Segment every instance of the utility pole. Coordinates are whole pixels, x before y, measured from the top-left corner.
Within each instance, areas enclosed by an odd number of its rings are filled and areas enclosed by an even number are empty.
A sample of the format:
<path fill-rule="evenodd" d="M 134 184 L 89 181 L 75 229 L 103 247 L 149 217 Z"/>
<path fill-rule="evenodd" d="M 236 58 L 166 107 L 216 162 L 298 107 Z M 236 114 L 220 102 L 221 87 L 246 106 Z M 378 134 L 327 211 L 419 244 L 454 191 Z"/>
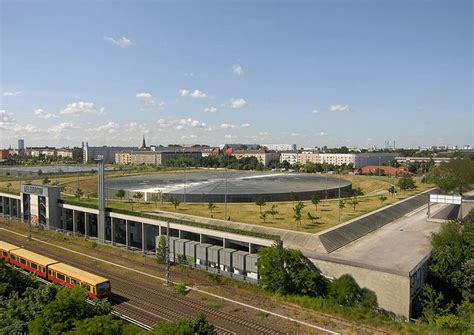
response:
<path fill-rule="evenodd" d="M 166 285 L 169 286 L 170 284 L 170 225 L 168 220 L 167 222 L 167 233 L 166 252 Z"/>
<path fill-rule="evenodd" d="M 186 172 L 186 166 L 187 165 L 183 164 L 184 176 L 184 188 L 183 203 L 186 203 L 186 185 L 187 181 Z"/>

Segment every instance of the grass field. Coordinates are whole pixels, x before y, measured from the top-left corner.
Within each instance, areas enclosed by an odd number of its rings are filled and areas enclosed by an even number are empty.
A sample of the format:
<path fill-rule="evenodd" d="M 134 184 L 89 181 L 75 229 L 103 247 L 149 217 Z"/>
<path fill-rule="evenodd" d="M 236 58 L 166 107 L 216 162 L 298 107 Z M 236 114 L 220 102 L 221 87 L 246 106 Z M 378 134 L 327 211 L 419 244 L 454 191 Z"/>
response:
<path fill-rule="evenodd" d="M 339 218 L 338 200 L 331 200 L 321 201 L 317 208 L 309 201 L 304 201 L 305 206 L 302 212 L 302 220 L 300 225 L 293 220 L 295 202 L 268 203 L 262 207 L 262 212 L 270 210 L 273 205 L 278 213 L 273 216 L 268 214 L 264 221 L 261 215 L 260 208 L 253 203 L 227 203 L 227 218 L 225 216 L 225 204 L 217 204 L 212 213 L 213 218 L 226 219 L 230 216 L 231 221 L 255 224 L 278 228 L 314 233 L 362 215 L 420 192 L 429 189 L 432 185 L 423 184 L 416 178 L 417 190 L 408 192 L 400 192 L 394 198 L 386 191 L 389 186 L 398 182 L 395 178 L 383 176 L 369 176 L 345 175 L 341 177 L 353 183 L 353 188 L 361 188 L 365 195 L 359 198 L 359 202 L 354 209 L 347 200 Z M 78 187 L 84 192 L 84 198 L 80 200 L 85 203 L 96 204 L 97 184 L 97 175 L 89 173 L 78 175 L 68 175 L 49 177 L 51 184 L 57 184 L 63 187 L 63 198 L 72 197 Z M 206 217 L 210 217 L 211 213 L 208 208 L 208 204 L 189 203 L 180 205 L 175 209 L 171 203 L 155 203 L 135 202 L 131 203 L 122 201 L 109 200 L 106 207 L 138 211 L 161 210 Z M 0 182 L 0 191 L 5 191 L 19 193 L 20 180 L 13 177 L 1 177 Z M 131 175 L 158 173 L 176 173 L 171 170 L 158 171 L 150 169 L 145 170 L 119 171 L 107 174 L 107 178 L 114 178 Z M 35 184 L 42 184 L 44 176 L 27 180 Z M 382 192 L 388 199 L 382 203 L 378 198 Z M 189 174 L 193 172 L 214 171 L 206 169 L 189 170 Z M 311 221 L 308 217 L 308 212 L 318 219 Z"/>

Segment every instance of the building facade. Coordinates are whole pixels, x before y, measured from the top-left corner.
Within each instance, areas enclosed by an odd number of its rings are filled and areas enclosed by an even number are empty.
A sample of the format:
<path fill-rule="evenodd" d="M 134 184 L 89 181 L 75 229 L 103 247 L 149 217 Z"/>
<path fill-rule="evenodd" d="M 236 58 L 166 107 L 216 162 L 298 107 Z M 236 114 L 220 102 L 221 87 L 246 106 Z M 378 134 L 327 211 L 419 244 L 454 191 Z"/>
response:
<path fill-rule="evenodd" d="M 168 162 L 178 158 L 182 158 L 197 159 L 202 157 L 202 153 L 197 151 L 131 151 L 130 154 L 130 164 L 135 165 L 152 165 L 157 166 L 165 164 Z"/>
<path fill-rule="evenodd" d="M 269 150 L 278 151 L 296 151 L 297 149 L 297 148 L 296 144 L 263 144 L 260 146 L 265 147 Z"/>
<path fill-rule="evenodd" d="M 287 161 L 289 164 L 293 165 L 297 163 L 298 163 L 298 159 L 299 153 L 296 151 L 283 151 L 281 152 L 280 153 L 280 163 L 283 163 L 283 161 Z"/>
<path fill-rule="evenodd" d="M 262 149 L 258 150 L 235 150 L 231 155 L 235 157 L 240 160 L 241 158 L 250 157 L 256 157 L 259 163 L 260 163 L 265 166 L 269 166 L 272 161 L 276 161 L 279 162 L 280 158 L 280 153 L 278 152 Z"/>
<path fill-rule="evenodd" d="M 87 142 L 83 148 L 83 164 L 91 163 L 101 155 L 106 163 L 111 163 L 115 162 L 115 154 L 120 152 L 129 151 L 134 151 L 139 149 L 136 147 L 109 147 L 105 146 L 99 147 L 93 147 L 89 146 Z"/>
<path fill-rule="evenodd" d="M 131 152 L 120 152 L 115 154 L 115 163 L 118 164 L 123 165 L 127 165 L 131 164 Z"/>

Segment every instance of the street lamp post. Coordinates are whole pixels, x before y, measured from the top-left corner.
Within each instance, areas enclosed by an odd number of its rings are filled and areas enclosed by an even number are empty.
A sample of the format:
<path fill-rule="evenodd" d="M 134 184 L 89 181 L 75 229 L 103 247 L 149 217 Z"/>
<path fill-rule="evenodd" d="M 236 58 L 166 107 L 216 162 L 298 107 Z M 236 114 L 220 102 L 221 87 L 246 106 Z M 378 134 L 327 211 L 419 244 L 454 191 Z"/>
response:
<path fill-rule="evenodd" d="M 184 176 L 184 189 L 183 202 L 186 203 L 186 185 L 187 181 L 186 170 L 186 166 L 187 165 L 183 164 Z"/>
<path fill-rule="evenodd" d="M 378 157 L 379 163 L 378 170 L 378 174 L 380 178 L 381 170 L 381 157 Z"/>

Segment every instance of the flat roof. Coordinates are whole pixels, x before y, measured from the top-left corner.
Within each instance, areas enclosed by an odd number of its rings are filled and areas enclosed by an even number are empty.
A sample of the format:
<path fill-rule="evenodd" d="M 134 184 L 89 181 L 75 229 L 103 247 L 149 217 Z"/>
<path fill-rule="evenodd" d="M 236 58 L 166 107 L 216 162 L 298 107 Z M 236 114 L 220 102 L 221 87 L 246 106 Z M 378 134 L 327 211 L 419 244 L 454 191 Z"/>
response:
<path fill-rule="evenodd" d="M 431 246 L 430 239 L 432 234 L 440 230 L 440 223 L 431 222 L 427 222 L 426 207 L 421 207 L 411 213 L 406 214 L 401 218 L 392 222 L 349 244 L 329 254 L 330 256 L 344 260 L 395 270 L 407 274 L 419 264 L 431 251 Z M 430 207 L 433 212 L 440 209 L 442 206 L 434 205 Z"/>
<path fill-rule="evenodd" d="M 8 251 L 15 249 L 19 249 L 20 247 L 14 245 L 3 241 L 0 241 L 0 249 Z"/>
<path fill-rule="evenodd" d="M 77 268 L 64 263 L 58 263 L 48 267 L 51 269 L 70 276 L 83 282 L 94 285 L 107 281 L 108 279 Z"/>
<path fill-rule="evenodd" d="M 38 254 L 28 250 L 24 249 L 20 248 L 22 249 L 17 249 L 11 252 L 13 254 L 29 260 L 34 262 L 40 265 L 45 266 L 56 263 L 59 261 Z"/>

